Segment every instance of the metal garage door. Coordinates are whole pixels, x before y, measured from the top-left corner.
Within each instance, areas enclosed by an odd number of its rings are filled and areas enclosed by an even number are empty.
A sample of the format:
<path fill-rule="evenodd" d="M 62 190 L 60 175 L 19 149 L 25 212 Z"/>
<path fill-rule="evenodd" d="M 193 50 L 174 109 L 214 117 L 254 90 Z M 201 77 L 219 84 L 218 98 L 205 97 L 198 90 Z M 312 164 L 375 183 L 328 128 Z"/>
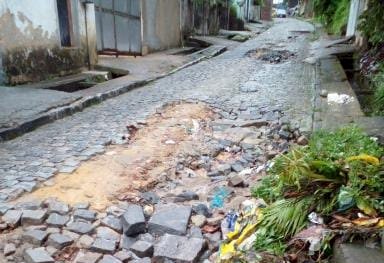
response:
<path fill-rule="evenodd" d="M 117 56 L 120 54 L 137 55 L 141 55 L 141 9 L 140 0 L 95 0 L 96 16 L 97 38 L 97 47 L 100 54 L 114 54 Z"/>

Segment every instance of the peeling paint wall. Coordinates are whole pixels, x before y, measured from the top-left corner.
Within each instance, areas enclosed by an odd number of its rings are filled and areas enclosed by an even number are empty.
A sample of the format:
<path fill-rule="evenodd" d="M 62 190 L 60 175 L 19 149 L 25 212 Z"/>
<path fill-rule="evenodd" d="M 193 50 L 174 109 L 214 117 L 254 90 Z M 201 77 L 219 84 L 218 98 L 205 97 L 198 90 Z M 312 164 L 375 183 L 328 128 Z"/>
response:
<path fill-rule="evenodd" d="M 180 46 L 181 42 L 181 28 L 180 11 L 181 13 L 180 1 L 170 0 L 142 0 L 142 14 L 143 52 L 144 54 L 153 51 L 162 50 L 174 47 Z"/>
<path fill-rule="evenodd" d="M 0 55 L 2 63 L 0 70 L 1 76 L 1 67 L 6 79 L 2 79 L 6 84 L 15 85 L 30 82 L 38 81 L 56 76 L 63 75 L 79 71 L 80 68 L 86 65 L 87 57 L 87 45 L 84 8 L 79 0 L 71 0 L 72 32 L 72 46 L 63 48 L 61 44 L 59 28 L 58 13 L 56 0 L 1 0 L 0 5 Z"/>

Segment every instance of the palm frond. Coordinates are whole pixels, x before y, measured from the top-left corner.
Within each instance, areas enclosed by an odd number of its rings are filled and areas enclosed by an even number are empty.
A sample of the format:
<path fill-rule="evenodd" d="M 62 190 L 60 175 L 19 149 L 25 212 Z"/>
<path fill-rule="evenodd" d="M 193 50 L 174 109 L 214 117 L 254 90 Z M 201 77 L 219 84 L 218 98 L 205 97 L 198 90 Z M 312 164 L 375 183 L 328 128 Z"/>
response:
<path fill-rule="evenodd" d="M 308 215 L 312 200 L 309 196 L 304 198 L 285 199 L 279 200 L 272 204 L 270 206 L 263 210 L 263 215 L 260 224 L 263 227 L 273 230 L 275 234 L 279 236 L 290 237 L 292 236 L 301 230 L 306 226 L 307 216 Z"/>

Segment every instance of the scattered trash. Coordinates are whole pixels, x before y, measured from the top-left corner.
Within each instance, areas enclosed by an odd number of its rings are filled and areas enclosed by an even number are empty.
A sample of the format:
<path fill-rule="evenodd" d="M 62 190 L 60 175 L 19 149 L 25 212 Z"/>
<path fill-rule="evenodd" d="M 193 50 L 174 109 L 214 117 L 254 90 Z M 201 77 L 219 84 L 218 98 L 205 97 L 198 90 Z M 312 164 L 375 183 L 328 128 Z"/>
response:
<path fill-rule="evenodd" d="M 256 174 L 260 173 L 261 171 L 265 170 L 266 166 L 267 165 L 261 165 L 257 167 L 255 171 Z"/>
<path fill-rule="evenodd" d="M 324 224 L 324 219 L 315 212 L 313 212 L 309 214 L 308 217 L 309 221 L 315 224 L 319 224 L 320 225 Z"/>
<path fill-rule="evenodd" d="M 330 93 L 327 96 L 328 105 L 329 104 L 335 103 L 340 104 L 347 104 L 353 102 L 355 100 L 354 97 L 350 96 L 346 94 Z"/>
<path fill-rule="evenodd" d="M 234 231 L 235 226 L 238 216 L 238 214 L 234 211 L 232 211 L 228 213 L 226 217 L 227 225 L 227 229 L 231 230 L 229 231 Z"/>
<path fill-rule="evenodd" d="M 243 170 L 239 173 L 239 176 L 244 176 L 252 174 L 252 173 L 254 169 L 252 168 L 247 168 Z"/>
<path fill-rule="evenodd" d="M 210 208 L 221 208 L 223 207 L 225 198 L 227 198 L 228 197 L 230 193 L 228 189 L 225 187 L 221 187 L 215 192 L 210 204 Z"/>
<path fill-rule="evenodd" d="M 167 145 L 172 145 L 176 144 L 176 142 L 172 140 L 166 140 L 165 143 Z"/>
<path fill-rule="evenodd" d="M 236 257 L 241 256 L 241 250 L 237 249 L 240 247 L 245 248 L 251 247 L 255 238 L 253 234 L 254 234 L 256 229 L 259 217 L 261 213 L 260 207 L 261 208 L 265 202 L 260 200 L 253 199 L 249 200 L 245 200 L 241 205 L 240 213 L 235 213 L 234 211 L 230 211 L 227 215 L 226 220 L 227 225 L 227 229 L 232 230 L 224 236 L 224 241 L 220 247 L 220 262 L 232 262 Z"/>

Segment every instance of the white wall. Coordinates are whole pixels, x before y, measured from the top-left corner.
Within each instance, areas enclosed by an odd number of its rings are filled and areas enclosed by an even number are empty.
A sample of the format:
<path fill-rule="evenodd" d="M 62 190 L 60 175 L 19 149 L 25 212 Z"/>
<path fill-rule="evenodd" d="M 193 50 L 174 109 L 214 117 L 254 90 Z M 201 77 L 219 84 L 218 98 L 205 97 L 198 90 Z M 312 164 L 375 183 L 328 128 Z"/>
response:
<path fill-rule="evenodd" d="M 71 37 L 72 45 L 69 49 L 61 46 L 57 5 L 56 0 L 0 0 L 0 84 L 5 81 L 11 85 L 37 81 L 56 76 L 77 72 L 86 65 L 88 55 L 85 10 L 84 6 L 80 0 L 71 0 L 72 33 Z"/>
<path fill-rule="evenodd" d="M 51 43 L 56 44 L 60 42 L 58 27 L 58 20 L 56 0 L 4 0 L 0 2 L 0 37 L 1 41 L 0 43 L 5 49 L 27 44 L 30 45 L 43 45 Z"/>

